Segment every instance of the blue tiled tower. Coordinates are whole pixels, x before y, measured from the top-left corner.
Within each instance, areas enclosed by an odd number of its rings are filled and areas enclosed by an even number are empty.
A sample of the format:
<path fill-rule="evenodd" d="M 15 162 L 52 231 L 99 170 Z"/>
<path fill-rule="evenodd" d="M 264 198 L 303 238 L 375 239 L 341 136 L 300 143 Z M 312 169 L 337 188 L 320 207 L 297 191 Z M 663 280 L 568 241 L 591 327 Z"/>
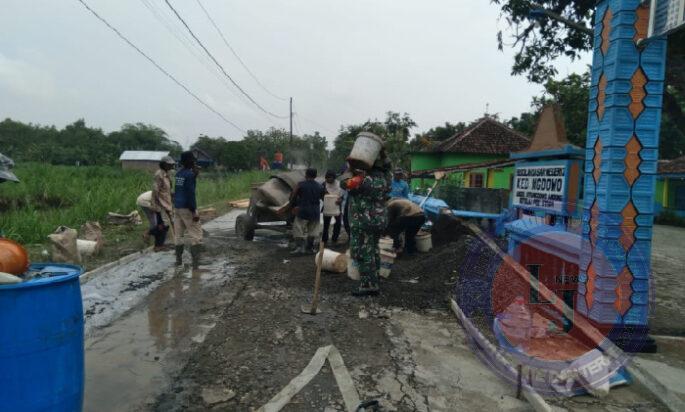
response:
<path fill-rule="evenodd" d="M 648 35 L 649 6 L 637 0 L 605 0 L 598 3 L 594 25 L 594 49 L 587 135 L 582 250 L 580 264 L 580 279 L 577 309 L 626 350 L 645 350 L 636 346 L 646 345 L 651 269 L 650 259 L 660 123 L 666 59 L 666 38 L 654 40 L 641 47 L 637 43 Z"/>

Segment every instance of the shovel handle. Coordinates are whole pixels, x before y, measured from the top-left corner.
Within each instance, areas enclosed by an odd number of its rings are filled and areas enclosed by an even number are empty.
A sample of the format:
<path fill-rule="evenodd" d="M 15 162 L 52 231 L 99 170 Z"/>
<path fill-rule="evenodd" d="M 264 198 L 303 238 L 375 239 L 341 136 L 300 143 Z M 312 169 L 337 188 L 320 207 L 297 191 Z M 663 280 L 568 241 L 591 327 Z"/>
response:
<path fill-rule="evenodd" d="M 314 290 L 311 309 L 310 313 L 315 316 L 318 306 L 319 298 L 321 275 L 323 256 L 325 245 L 324 241 L 322 239 L 320 242 L 319 249 L 316 262 L 316 270 Z"/>

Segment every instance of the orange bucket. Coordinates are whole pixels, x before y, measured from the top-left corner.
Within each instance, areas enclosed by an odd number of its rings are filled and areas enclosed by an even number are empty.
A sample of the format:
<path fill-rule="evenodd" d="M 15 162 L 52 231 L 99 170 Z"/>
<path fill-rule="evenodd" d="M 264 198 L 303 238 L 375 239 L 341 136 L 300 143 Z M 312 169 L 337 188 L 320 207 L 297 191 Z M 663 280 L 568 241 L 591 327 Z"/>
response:
<path fill-rule="evenodd" d="M 19 244 L 9 239 L 2 238 L 0 241 L 0 272 L 3 272 L 15 275 L 19 275 L 24 273 L 28 270 L 29 262 L 27 251 Z"/>

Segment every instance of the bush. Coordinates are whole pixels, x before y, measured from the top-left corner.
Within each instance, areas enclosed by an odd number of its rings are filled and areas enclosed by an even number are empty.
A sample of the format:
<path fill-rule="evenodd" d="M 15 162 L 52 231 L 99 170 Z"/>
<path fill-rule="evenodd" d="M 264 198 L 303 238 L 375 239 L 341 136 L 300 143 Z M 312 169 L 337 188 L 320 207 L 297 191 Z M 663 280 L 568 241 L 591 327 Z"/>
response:
<path fill-rule="evenodd" d="M 22 182 L 17 184 L 8 182 L 0 185 L 0 228 L 6 236 L 25 244 L 44 242 L 47 235 L 53 232 L 57 226 L 64 225 L 75 228 L 90 220 L 95 220 L 103 222 L 108 212 L 127 213 L 137 209 L 136 200 L 139 194 L 151 189 L 152 177 L 147 171 L 123 170 L 119 167 L 97 166 L 54 166 L 45 164 L 25 163 L 13 169 Z M 218 174 L 203 177 L 202 173 L 198 181 L 197 196 L 199 205 L 207 205 L 214 202 L 248 196 L 251 183 L 265 179 L 266 175 L 260 171 Z"/>

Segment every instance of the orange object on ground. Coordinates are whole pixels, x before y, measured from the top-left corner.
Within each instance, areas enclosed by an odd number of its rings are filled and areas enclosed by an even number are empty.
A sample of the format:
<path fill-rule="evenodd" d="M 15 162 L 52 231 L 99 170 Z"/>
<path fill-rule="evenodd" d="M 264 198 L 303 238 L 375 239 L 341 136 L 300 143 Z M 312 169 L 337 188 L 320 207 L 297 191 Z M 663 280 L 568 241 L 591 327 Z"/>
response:
<path fill-rule="evenodd" d="M 25 273 L 28 269 L 29 263 L 27 251 L 19 244 L 9 239 L 4 239 L 0 239 L 0 272 L 11 273 L 9 274 L 17 275 Z"/>

